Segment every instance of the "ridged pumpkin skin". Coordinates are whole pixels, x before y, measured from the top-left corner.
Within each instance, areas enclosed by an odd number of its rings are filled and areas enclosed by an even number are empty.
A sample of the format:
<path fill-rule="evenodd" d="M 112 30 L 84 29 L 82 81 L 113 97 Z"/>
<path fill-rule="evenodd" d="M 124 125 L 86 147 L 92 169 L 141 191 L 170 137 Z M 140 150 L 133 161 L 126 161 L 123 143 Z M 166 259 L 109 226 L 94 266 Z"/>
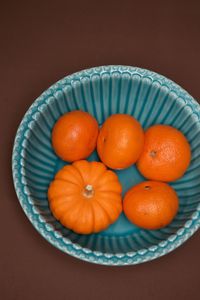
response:
<path fill-rule="evenodd" d="M 70 165 L 64 166 L 56 175 L 54 179 L 51 183 L 48 190 L 48 197 L 51 210 L 56 219 L 57 219 L 66 227 L 80 234 L 88 234 L 98 232 L 107 228 L 111 224 L 117 220 L 122 210 L 122 200 L 121 196 L 122 188 L 117 176 L 115 173 L 107 169 L 103 163 L 97 162 L 89 162 L 85 160 L 77 161 Z"/>

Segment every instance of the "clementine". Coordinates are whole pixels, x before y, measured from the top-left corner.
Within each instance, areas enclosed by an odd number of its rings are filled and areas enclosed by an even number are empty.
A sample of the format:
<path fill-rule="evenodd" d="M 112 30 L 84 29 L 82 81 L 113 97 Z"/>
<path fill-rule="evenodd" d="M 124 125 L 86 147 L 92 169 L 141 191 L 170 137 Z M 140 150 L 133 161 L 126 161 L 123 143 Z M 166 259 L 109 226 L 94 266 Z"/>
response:
<path fill-rule="evenodd" d="M 59 118 L 54 127 L 52 133 L 52 145 L 57 155 L 62 159 L 70 162 L 86 158 L 92 153 L 95 148 L 98 134 L 98 124 L 96 120 L 93 116 L 86 112 L 76 110 L 78 111 L 72 111 L 63 115 L 63 116 Z"/>
<path fill-rule="evenodd" d="M 152 180 L 156 180 L 168 182 L 173 181 L 183 176 L 188 167 L 190 163 L 191 157 L 191 153 L 190 146 L 186 138 L 180 131 L 176 129 L 171 126 L 165 125 L 154 125 L 148 129 L 145 133 L 145 141 L 143 150 L 141 155 L 137 163 L 137 166 L 142 175 L 147 178 Z"/>
<path fill-rule="evenodd" d="M 100 158 L 104 164 L 113 169 L 121 169 L 126 168 L 130 166 L 135 163 L 142 151 L 144 143 L 144 135 L 143 130 L 140 124 L 136 119 L 129 115 L 123 114 L 114 114 L 109 117 L 104 123 L 100 131 L 97 142 L 97 150 Z"/>
<path fill-rule="evenodd" d="M 164 227 L 170 223 L 173 219 L 177 213 L 179 204 L 177 195 L 173 188 L 167 184 L 162 182 L 151 181 L 147 181 L 139 184 L 131 188 L 125 195 L 123 205 L 124 212 L 127 217 L 130 221 L 136 225 L 145 229 L 153 230 L 158 229 Z"/>

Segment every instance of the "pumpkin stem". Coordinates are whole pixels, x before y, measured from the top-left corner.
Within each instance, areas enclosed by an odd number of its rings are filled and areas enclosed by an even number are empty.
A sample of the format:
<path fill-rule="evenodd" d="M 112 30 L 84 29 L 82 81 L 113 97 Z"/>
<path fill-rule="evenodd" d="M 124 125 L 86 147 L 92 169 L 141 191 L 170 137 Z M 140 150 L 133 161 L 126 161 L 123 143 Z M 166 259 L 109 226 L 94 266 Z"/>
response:
<path fill-rule="evenodd" d="M 156 151 L 153 150 L 150 152 L 150 156 L 154 158 L 156 155 Z"/>
<path fill-rule="evenodd" d="M 85 186 L 83 191 L 83 195 L 88 198 L 89 198 L 93 197 L 94 193 L 94 190 L 92 185 L 89 184 Z"/>

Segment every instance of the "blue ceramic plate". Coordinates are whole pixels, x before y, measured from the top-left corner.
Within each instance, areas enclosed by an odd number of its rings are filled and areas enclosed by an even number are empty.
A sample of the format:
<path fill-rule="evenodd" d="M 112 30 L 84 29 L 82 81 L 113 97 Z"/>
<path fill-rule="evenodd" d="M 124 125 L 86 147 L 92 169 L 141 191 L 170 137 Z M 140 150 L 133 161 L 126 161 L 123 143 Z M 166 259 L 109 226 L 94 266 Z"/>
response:
<path fill-rule="evenodd" d="M 12 163 L 15 188 L 21 205 L 29 220 L 45 239 L 64 252 L 81 259 L 94 263 L 110 265 L 127 265 L 140 263 L 157 258 L 173 250 L 189 238 L 200 227 L 200 106 L 187 92 L 167 78 L 147 70 L 125 66 L 103 66 L 82 71 L 66 77 L 53 85 L 48 89 L 34 102 L 25 115 L 20 125 L 15 138 Z M 77 109 L 87 111 L 95 117 L 100 126 L 108 116 L 115 113 L 127 113 L 137 118 L 145 129 L 154 124 L 160 123 L 172 125 L 182 131 L 189 141 L 192 149 L 192 159 L 191 164 L 183 178 L 171 184 L 178 194 L 180 202 L 180 209 L 174 221 L 166 228 L 154 231 L 143 230 L 130 223 L 122 213 L 119 219 L 106 230 L 97 234 L 85 235 L 79 235 L 65 228 L 53 217 L 49 208 L 47 197 L 47 189 L 55 174 L 65 163 L 55 155 L 51 145 L 51 131 L 56 121 L 62 114 Z M 134 165 L 129 168 L 117 172 L 123 187 L 123 194 L 132 186 L 144 180 Z M 99 160 L 95 151 L 88 160 Z"/>

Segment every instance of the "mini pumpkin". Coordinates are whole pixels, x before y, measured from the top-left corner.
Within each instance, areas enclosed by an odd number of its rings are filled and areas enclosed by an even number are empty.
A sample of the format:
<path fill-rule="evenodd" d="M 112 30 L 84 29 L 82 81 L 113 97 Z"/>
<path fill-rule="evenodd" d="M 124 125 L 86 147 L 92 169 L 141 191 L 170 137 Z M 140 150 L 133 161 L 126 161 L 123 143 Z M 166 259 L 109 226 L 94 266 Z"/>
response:
<path fill-rule="evenodd" d="M 82 234 L 88 234 L 101 231 L 107 228 L 111 224 L 117 220 L 122 210 L 122 200 L 121 196 L 122 188 L 117 176 L 113 171 L 108 170 L 102 162 L 89 162 L 85 160 L 77 161 L 70 165 L 64 166 L 56 175 L 54 179 L 51 183 L 48 190 L 48 197 L 51 210 L 56 219 L 57 219 L 66 227 L 73 230 L 75 232 Z"/>

